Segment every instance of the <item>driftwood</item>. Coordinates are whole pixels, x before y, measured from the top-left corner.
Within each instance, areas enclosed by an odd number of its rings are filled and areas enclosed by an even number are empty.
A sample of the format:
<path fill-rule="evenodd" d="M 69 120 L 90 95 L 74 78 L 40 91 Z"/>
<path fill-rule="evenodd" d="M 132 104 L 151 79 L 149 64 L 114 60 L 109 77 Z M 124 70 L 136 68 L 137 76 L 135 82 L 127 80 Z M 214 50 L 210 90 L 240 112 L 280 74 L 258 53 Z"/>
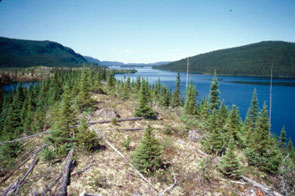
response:
<path fill-rule="evenodd" d="M 73 153 L 73 149 L 71 149 L 66 158 L 66 162 L 64 168 L 62 176 L 62 179 L 58 189 L 58 193 L 57 196 L 67 196 L 67 186 L 69 185 L 70 181 L 70 177 L 72 162 Z"/>
<path fill-rule="evenodd" d="M 131 166 L 138 175 L 153 189 L 157 192 L 159 192 L 157 188 L 143 176 L 143 174 L 136 169 L 123 154 L 115 147 L 101 134 L 100 134 L 98 130 L 94 129 L 93 129 L 106 143 L 108 145 L 120 156 L 127 162 L 129 166 Z M 90 129 L 92 129 L 91 126 Z"/>
<path fill-rule="evenodd" d="M 0 185 L 3 183 L 12 176 L 15 172 L 16 171 L 22 166 L 35 155 L 41 151 L 41 150 L 45 148 L 46 144 L 44 144 L 38 148 L 30 155 L 17 167 L 12 171 L 3 179 L 2 180 L 0 183 Z"/>
<path fill-rule="evenodd" d="M 38 157 L 36 154 L 35 157 L 31 164 L 29 168 L 24 175 L 19 181 L 11 183 L 6 190 L 1 196 L 4 196 L 12 194 L 14 195 L 18 195 L 18 194 L 20 187 L 25 180 L 26 178 L 31 172 L 38 161 Z"/>
<path fill-rule="evenodd" d="M 101 195 L 92 194 L 88 194 L 84 191 L 78 196 L 99 196 Z"/>
<path fill-rule="evenodd" d="M 251 179 L 244 176 L 242 176 L 242 180 L 243 179 L 254 186 L 257 187 L 266 193 L 270 195 L 281 196 L 282 196 L 281 194 L 277 192 L 272 190 L 271 188 L 264 186 L 261 184 Z"/>
<path fill-rule="evenodd" d="M 0 142 L 0 145 L 12 143 L 20 141 L 29 139 L 30 138 L 39 136 L 44 134 L 48 134 L 51 130 L 47 130 L 49 131 L 42 132 L 32 135 L 27 136 L 20 138 L 18 138 L 14 140 L 2 142 Z"/>
<path fill-rule="evenodd" d="M 116 122 L 120 122 L 131 121 L 143 120 L 145 118 L 141 117 L 136 117 L 134 118 L 119 119 L 118 118 Z M 87 123 L 90 125 L 99 124 L 110 123 L 113 121 L 111 120 L 106 120 L 102 121 L 94 121 Z"/>

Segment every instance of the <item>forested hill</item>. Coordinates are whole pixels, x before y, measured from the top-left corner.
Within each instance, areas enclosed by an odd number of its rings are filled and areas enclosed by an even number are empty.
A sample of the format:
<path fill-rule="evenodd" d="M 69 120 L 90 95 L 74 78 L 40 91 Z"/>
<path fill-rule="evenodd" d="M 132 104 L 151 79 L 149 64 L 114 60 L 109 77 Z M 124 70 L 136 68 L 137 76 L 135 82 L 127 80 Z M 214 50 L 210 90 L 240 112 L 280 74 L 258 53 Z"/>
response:
<path fill-rule="evenodd" d="M 271 65 L 273 64 L 273 76 L 278 77 L 295 77 L 295 43 L 292 43 L 280 41 L 266 41 L 234 48 L 224 49 L 211 52 L 194 56 L 189 58 L 190 67 L 189 71 L 192 72 L 206 74 L 212 74 L 216 68 L 217 74 L 223 75 L 246 76 L 270 76 Z M 182 59 L 165 65 L 154 67 L 157 69 L 186 72 L 187 59 Z"/>
<path fill-rule="evenodd" d="M 49 41 L 37 41 L 14 39 L 0 37 L 0 67 L 18 67 L 41 66 L 39 65 L 46 66 L 56 67 L 67 66 L 78 66 L 88 62 L 84 57 L 79 54 L 75 52 L 70 48 L 64 46 L 58 43 Z"/>

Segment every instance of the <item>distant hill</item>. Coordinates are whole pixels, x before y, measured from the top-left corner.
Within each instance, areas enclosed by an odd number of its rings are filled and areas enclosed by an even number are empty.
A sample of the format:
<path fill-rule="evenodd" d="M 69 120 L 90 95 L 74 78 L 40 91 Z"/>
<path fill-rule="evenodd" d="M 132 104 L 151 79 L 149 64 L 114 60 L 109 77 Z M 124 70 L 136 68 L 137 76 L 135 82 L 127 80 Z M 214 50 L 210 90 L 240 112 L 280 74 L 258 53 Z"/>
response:
<path fill-rule="evenodd" d="M 219 50 L 194 56 L 189 58 L 190 72 L 206 74 L 212 74 L 216 68 L 217 74 L 222 75 L 245 76 L 270 76 L 271 65 L 273 64 L 273 77 L 295 77 L 295 43 L 292 43 L 280 41 L 266 41 L 238 47 Z M 185 72 L 187 65 L 187 59 L 183 59 L 168 64 L 154 67 L 154 68 L 164 70 Z"/>
<path fill-rule="evenodd" d="M 88 62 L 96 65 L 100 65 L 101 63 L 102 62 L 97 59 L 92 57 L 86 56 L 84 56 L 84 57 Z"/>
<path fill-rule="evenodd" d="M 115 61 L 101 61 L 101 65 L 106 66 L 117 66 L 126 65 L 124 63 Z"/>
<path fill-rule="evenodd" d="M 64 46 L 58 43 L 49 41 L 37 41 L 14 39 L 0 37 L 0 67 L 18 67 L 41 66 L 59 67 L 64 66 L 79 66 L 83 64 L 88 62 L 85 58 L 70 48 Z"/>

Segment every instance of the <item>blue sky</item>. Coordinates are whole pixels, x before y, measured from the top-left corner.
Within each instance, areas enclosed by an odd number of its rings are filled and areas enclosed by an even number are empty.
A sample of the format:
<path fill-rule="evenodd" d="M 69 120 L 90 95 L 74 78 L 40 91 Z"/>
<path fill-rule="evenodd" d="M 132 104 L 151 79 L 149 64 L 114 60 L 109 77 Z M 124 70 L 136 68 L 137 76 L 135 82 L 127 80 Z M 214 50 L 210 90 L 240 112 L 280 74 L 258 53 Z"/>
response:
<path fill-rule="evenodd" d="M 218 49 L 233 47 L 266 40 L 278 40 L 295 42 L 295 0 L 212 0 L 208 1 L 188 0 L 3 0 L 0 4 L 0 36 L 36 40 L 49 40 L 58 42 L 73 49 L 80 54 L 94 57 L 103 60 L 113 60 L 125 62 L 139 62 L 148 63 L 160 61 L 171 61 Z"/>

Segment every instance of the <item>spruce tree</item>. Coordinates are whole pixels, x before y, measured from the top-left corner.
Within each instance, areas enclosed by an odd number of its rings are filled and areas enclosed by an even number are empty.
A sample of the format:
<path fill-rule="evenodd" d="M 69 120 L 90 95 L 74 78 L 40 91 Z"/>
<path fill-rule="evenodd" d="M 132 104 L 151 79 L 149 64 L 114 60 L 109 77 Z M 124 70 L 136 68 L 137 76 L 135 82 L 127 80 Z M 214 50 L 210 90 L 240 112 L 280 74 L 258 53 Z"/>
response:
<path fill-rule="evenodd" d="M 139 93 L 138 103 L 136 108 L 135 109 L 134 115 L 138 117 L 143 117 L 147 119 L 151 119 L 155 118 L 155 114 L 153 110 L 149 105 L 149 101 L 147 85 L 144 83 L 147 83 L 143 80 L 141 84 L 141 87 Z"/>
<path fill-rule="evenodd" d="M 250 108 L 248 110 L 246 118 L 244 125 L 243 132 L 247 135 L 247 139 L 249 139 L 249 138 L 253 132 L 255 127 L 256 121 L 258 114 L 258 109 L 259 111 L 257 96 L 256 92 L 256 88 L 254 88 L 251 103 Z"/>
<path fill-rule="evenodd" d="M 81 119 L 80 125 L 77 132 L 77 136 L 76 136 L 79 147 L 80 147 L 88 151 L 90 151 L 94 150 L 95 147 L 99 146 L 98 139 L 98 138 L 95 132 L 91 131 L 88 130 L 89 126 L 87 123 L 87 121 L 85 113 L 84 113 Z"/>
<path fill-rule="evenodd" d="M 161 157 L 162 153 L 162 149 L 160 144 L 158 140 L 154 137 L 153 130 L 150 125 L 144 130 L 144 135 L 136 149 L 133 155 L 133 159 L 132 161 L 134 165 L 139 171 L 148 175 L 152 175 L 155 171 L 161 167 L 162 163 Z"/>
<path fill-rule="evenodd" d="M 163 107 L 164 106 L 168 107 L 170 104 L 170 92 L 168 88 L 169 87 L 163 86 L 161 89 L 160 103 Z"/>
<path fill-rule="evenodd" d="M 199 106 L 200 113 L 201 119 L 205 121 L 209 120 L 209 104 L 205 96 L 202 100 L 200 105 Z"/>
<path fill-rule="evenodd" d="M 229 141 L 229 144 L 225 154 L 222 158 L 218 166 L 219 169 L 222 174 L 227 177 L 233 179 L 237 179 L 241 178 L 241 166 L 239 161 L 238 158 L 234 152 L 234 147 L 235 143 L 233 138 L 231 137 Z"/>
<path fill-rule="evenodd" d="M 221 155 L 223 147 L 224 147 L 224 137 L 221 131 L 218 126 L 218 120 L 217 122 L 218 116 L 217 111 L 214 109 L 210 117 L 208 128 L 208 132 L 209 131 L 202 142 L 202 147 L 204 150 L 206 152 L 210 154 L 216 154 Z"/>
<path fill-rule="evenodd" d="M 290 137 L 287 145 L 287 153 L 289 154 L 290 158 L 294 160 L 295 162 L 294 158 L 295 160 L 295 154 L 293 145 L 292 140 Z"/>
<path fill-rule="evenodd" d="M 194 84 L 193 86 L 192 79 L 191 81 L 187 88 L 186 93 L 186 98 L 184 106 L 184 113 L 187 114 L 192 115 L 196 115 L 197 113 L 197 103 L 196 98 L 198 93 L 197 92 L 195 89 Z"/>
<path fill-rule="evenodd" d="M 80 79 L 78 84 L 79 88 L 78 89 L 78 93 L 76 101 L 76 104 L 79 110 L 86 110 L 86 108 L 91 107 L 93 102 L 92 101 L 90 93 L 90 86 L 89 82 L 87 78 L 87 70 L 85 66 L 84 66 L 80 76 Z M 70 96 L 71 92 L 69 86 L 68 86 L 69 94 Z"/>
<path fill-rule="evenodd" d="M 73 147 L 75 139 L 75 130 L 76 129 L 72 128 L 76 121 L 75 112 L 74 114 L 74 109 L 71 102 L 70 90 L 68 86 L 65 86 L 64 91 L 61 102 L 57 107 L 59 107 L 55 109 L 53 130 L 51 131 L 49 136 L 45 138 L 45 143 L 49 144 L 48 145 L 48 149 L 45 150 L 50 150 L 56 155 L 63 156 L 67 154 L 69 150 Z"/>
<path fill-rule="evenodd" d="M 283 127 L 280 134 L 279 141 L 279 145 L 282 153 L 286 152 L 285 151 L 287 138 L 286 140 L 286 133 L 284 125 Z"/>
<path fill-rule="evenodd" d="M 218 110 L 219 106 L 219 98 L 218 81 L 216 75 L 216 71 L 214 71 L 214 74 L 211 86 L 210 85 L 209 100 L 210 106 L 210 110 L 213 111 L 213 109 Z"/>
<path fill-rule="evenodd" d="M 176 86 L 175 90 L 172 95 L 172 102 L 171 100 L 172 107 L 182 106 L 181 105 L 181 101 L 180 86 L 180 74 L 178 71 L 177 76 Z"/>
<path fill-rule="evenodd" d="M 232 108 L 231 115 L 230 113 L 229 120 L 227 130 L 228 135 L 234 139 L 236 145 L 237 144 L 242 145 L 241 142 L 242 142 L 240 132 L 240 119 L 238 110 L 237 110 L 235 105 L 233 105 Z"/>
<path fill-rule="evenodd" d="M 251 139 L 247 142 L 251 142 L 245 152 L 249 165 L 257 166 L 261 170 L 273 174 L 277 172 L 281 162 L 281 155 L 280 151 L 277 147 L 277 141 L 271 135 L 269 131 L 270 127 L 267 112 L 267 107 L 265 102 L 263 108 L 258 117 L 256 121 L 256 124 L 254 132 L 251 137 Z"/>
<path fill-rule="evenodd" d="M 224 127 L 228 118 L 229 113 L 228 108 L 225 104 L 223 99 L 219 112 L 219 117 L 218 119 L 219 123 L 219 127 L 222 128 Z"/>

